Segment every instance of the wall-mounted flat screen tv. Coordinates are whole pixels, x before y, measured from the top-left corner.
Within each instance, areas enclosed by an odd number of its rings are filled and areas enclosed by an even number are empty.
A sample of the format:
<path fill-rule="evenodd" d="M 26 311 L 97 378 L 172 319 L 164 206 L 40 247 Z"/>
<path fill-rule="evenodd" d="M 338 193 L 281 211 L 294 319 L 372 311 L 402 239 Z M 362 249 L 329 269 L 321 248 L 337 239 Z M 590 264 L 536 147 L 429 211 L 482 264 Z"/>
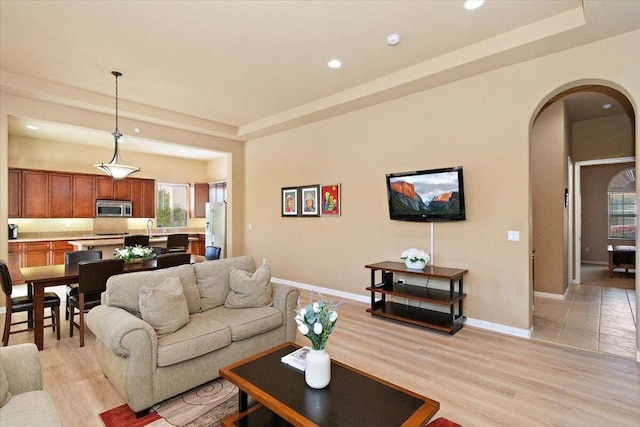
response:
<path fill-rule="evenodd" d="M 462 166 L 455 167 L 387 174 L 386 178 L 389 210 L 391 220 L 434 222 L 439 221 L 457 221 L 466 219 L 463 177 L 463 170 Z"/>

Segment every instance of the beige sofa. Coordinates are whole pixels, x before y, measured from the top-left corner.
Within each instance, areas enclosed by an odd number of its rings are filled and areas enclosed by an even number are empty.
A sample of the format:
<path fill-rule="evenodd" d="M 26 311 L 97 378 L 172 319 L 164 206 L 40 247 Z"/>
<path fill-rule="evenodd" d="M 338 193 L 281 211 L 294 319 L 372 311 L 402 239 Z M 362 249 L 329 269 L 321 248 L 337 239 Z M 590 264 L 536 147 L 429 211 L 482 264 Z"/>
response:
<path fill-rule="evenodd" d="M 86 318 L 87 325 L 97 338 L 95 346 L 98 361 L 105 375 L 134 412 L 142 414 L 155 404 L 218 377 L 220 368 L 286 341 L 294 341 L 296 332 L 294 311 L 300 291 L 293 287 L 271 282 L 267 265 L 256 268 L 252 256 L 242 256 L 233 258 L 185 265 L 159 270 L 123 274 L 109 278 L 106 291 L 102 296 L 102 304 L 89 312 Z M 185 297 L 181 301 L 171 300 L 154 308 L 153 293 L 175 296 L 176 277 Z M 163 311 L 175 314 L 166 322 L 162 323 Z M 160 293 L 161 288 L 168 292 Z"/>
<path fill-rule="evenodd" d="M 40 427 L 57 426 L 62 426 L 62 423 L 47 392 L 43 390 L 43 382 L 38 348 L 33 344 L 20 344 L 6 347 L 0 347 L 0 426 L 7 427 L 13 427 L 36 426 Z"/>

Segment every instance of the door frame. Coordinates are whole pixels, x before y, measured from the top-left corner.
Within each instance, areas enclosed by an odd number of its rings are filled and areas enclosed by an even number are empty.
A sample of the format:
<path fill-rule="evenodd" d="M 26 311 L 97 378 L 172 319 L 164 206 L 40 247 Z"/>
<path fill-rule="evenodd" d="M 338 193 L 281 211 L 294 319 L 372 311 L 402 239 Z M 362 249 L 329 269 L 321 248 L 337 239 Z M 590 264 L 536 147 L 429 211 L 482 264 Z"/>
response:
<path fill-rule="evenodd" d="M 636 162 L 636 156 L 631 156 L 627 157 L 581 161 L 574 162 L 574 184 L 575 188 L 574 197 L 574 222 L 575 226 L 574 233 L 574 258 L 575 262 L 574 266 L 575 276 L 573 283 L 579 284 L 581 279 L 581 252 L 582 248 L 581 243 L 582 226 L 581 221 L 581 183 L 580 179 L 581 171 L 581 167 L 587 166 Z"/>

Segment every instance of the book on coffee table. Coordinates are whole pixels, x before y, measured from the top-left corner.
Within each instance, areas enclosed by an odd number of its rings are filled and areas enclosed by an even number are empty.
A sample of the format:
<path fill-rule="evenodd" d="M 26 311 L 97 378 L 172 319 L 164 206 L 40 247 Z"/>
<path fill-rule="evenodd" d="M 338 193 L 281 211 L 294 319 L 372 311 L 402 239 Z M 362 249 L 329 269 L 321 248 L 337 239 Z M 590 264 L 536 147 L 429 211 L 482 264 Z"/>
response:
<path fill-rule="evenodd" d="M 280 358 L 282 362 L 295 368 L 304 371 L 306 362 L 305 361 L 306 357 L 311 347 L 306 346 L 300 348 L 295 351 L 288 354 Z"/>

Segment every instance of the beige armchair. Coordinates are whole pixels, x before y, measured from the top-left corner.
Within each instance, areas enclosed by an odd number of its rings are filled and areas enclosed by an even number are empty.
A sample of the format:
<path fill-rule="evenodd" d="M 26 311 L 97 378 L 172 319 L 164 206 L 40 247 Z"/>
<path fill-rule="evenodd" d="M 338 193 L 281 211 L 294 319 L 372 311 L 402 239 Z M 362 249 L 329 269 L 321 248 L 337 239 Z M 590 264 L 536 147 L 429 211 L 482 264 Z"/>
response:
<path fill-rule="evenodd" d="M 62 423 L 47 392 L 43 390 L 43 384 L 39 353 L 35 344 L 22 344 L 0 348 L 0 425 L 4 427 L 42 426 L 62 426 Z"/>

